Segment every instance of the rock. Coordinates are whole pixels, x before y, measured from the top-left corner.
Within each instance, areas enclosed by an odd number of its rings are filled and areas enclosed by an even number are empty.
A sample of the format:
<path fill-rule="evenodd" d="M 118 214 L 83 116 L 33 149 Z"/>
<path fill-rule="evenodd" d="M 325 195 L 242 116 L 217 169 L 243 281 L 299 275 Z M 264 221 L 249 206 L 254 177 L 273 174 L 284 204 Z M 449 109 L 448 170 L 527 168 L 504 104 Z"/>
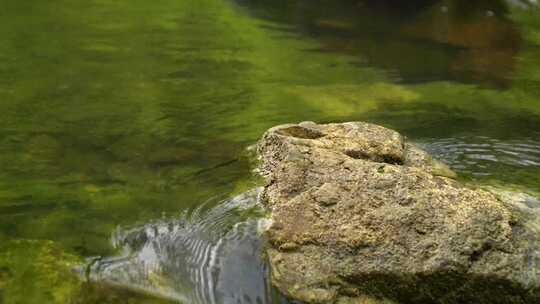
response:
<path fill-rule="evenodd" d="M 467 187 L 448 177 L 456 176 L 449 168 L 438 162 L 393 130 L 367 123 L 318 124 L 305 122 L 278 126 L 267 131 L 257 146 L 261 160 L 260 171 L 267 183 L 262 195 L 263 202 L 271 214 L 272 223 L 266 232 L 268 242 L 267 253 L 272 273 L 272 282 L 288 297 L 310 303 L 371 303 L 372 299 L 405 303 L 540 303 L 540 263 L 537 231 L 524 207 L 511 200 L 502 200 L 491 192 Z"/>

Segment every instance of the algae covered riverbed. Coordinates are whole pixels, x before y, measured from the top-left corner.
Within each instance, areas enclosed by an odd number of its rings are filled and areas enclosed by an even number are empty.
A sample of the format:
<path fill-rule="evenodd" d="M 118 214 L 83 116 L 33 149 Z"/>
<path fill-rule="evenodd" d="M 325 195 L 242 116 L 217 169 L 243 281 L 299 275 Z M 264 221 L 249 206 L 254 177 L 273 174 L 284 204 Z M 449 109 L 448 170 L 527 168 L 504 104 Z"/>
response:
<path fill-rule="evenodd" d="M 502 185 L 534 194 L 540 191 L 540 12 L 517 1 L 413 1 L 403 5 L 392 1 L 281 0 L 277 1 L 238 0 L 80 1 L 25 1 L 1 0 L 0 14 L 0 303 L 150 303 L 168 301 L 116 286 L 88 284 L 71 270 L 88 258 L 118 254 L 110 239 L 116 228 L 142 225 L 152 220 L 174 218 L 214 197 L 230 197 L 257 185 L 246 150 L 268 127 L 281 123 L 311 120 L 319 122 L 365 120 L 396 129 L 451 166 L 465 181 L 496 186 Z"/>

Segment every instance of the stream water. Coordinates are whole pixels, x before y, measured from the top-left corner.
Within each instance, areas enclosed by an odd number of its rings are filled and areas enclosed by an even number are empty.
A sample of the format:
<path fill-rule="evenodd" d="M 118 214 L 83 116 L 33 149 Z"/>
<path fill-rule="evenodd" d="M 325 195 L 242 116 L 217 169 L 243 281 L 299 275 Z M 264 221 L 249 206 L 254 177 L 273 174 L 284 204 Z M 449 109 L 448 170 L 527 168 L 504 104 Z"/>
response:
<path fill-rule="evenodd" d="M 260 251 L 259 229 L 264 225 L 253 189 L 259 185 L 248 150 L 268 127 L 281 123 L 309 120 L 319 122 L 365 120 L 396 129 L 452 167 L 465 182 L 507 188 L 537 196 L 540 191 L 540 11 L 519 0 L 508 1 L 422 0 L 413 1 L 303 0 L 238 0 L 28 1 L 0 0 L 0 303 L 264 303 L 285 301 L 268 283 L 268 273 Z"/>

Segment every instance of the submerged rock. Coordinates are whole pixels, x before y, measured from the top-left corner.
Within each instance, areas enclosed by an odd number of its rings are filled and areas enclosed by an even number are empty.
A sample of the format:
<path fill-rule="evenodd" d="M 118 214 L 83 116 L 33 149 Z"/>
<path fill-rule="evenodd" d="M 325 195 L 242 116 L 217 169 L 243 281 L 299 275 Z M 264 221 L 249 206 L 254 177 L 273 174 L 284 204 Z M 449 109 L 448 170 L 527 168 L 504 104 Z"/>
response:
<path fill-rule="evenodd" d="M 267 249 L 274 285 L 291 298 L 311 303 L 364 303 L 366 296 L 405 303 L 540 303 L 540 264 L 537 226 L 534 221 L 532 202 L 522 203 L 484 190 L 469 188 L 452 179 L 454 173 L 393 130 L 367 123 L 318 124 L 306 122 L 274 127 L 266 132 L 257 148 L 262 160 L 260 170 L 267 182 L 262 196 L 264 204 L 271 213 L 272 223 L 266 233 L 269 244 Z"/>

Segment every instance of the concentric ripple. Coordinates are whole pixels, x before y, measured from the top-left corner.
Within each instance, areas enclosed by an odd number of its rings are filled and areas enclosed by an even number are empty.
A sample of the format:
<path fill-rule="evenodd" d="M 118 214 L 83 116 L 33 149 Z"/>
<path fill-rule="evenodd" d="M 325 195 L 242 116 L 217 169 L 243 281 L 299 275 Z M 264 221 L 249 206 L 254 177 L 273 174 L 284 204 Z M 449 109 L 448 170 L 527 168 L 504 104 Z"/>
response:
<path fill-rule="evenodd" d="M 454 138 L 430 139 L 424 141 L 418 144 L 437 158 L 445 162 L 458 172 L 479 176 L 485 176 L 497 174 L 502 170 L 513 169 L 531 169 L 540 168 L 540 141 L 532 138 L 503 140 L 481 136 L 476 136 L 472 137 L 458 137 Z"/>
<path fill-rule="evenodd" d="M 189 303 L 276 303 L 280 299 L 273 299 L 268 277 L 268 268 L 262 256 L 262 242 L 260 233 L 267 224 L 258 205 L 259 188 L 222 202 L 213 208 L 207 209 L 208 203 L 174 221 L 161 221 L 147 224 L 141 227 L 127 230 L 119 229 L 113 236 L 114 245 L 123 249 L 123 254 L 117 257 L 101 259 L 92 263 L 90 267 L 90 279 L 120 285 Z"/>

